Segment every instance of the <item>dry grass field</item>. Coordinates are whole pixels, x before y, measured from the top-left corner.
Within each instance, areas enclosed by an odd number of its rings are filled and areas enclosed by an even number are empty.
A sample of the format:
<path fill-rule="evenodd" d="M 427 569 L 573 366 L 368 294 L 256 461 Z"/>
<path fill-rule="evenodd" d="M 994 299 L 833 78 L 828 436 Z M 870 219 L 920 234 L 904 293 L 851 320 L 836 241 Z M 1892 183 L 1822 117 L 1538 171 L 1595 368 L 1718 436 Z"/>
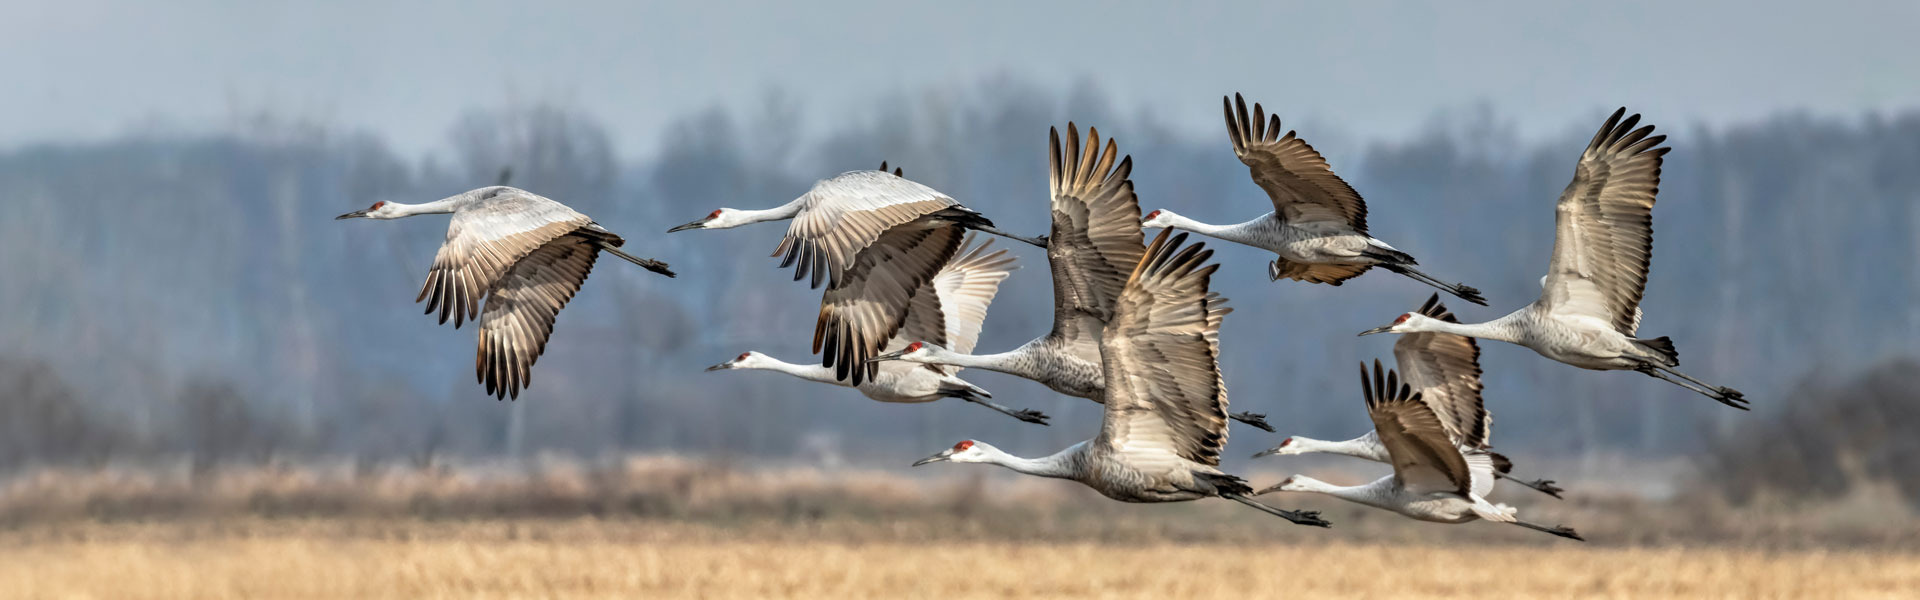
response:
<path fill-rule="evenodd" d="M 1295 540 L 1291 544 L 950 541 L 851 541 L 849 536 L 797 526 L 746 530 L 626 521 L 383 522 L 310 520 L 199 524 L 98 524 L 0 533 L 0 597 L 11 598 L 774 598 L 1207 598 L 1330 595 L 1336 597 L 1449 598 L 1614 597 L 1618 598 L 1909 597 L 1920 585 L 1920 555 L 1894 551 L 1755 551 L 1689 547 L 1635 548 L 1551 544 L 1546 546 L 1393 544 Z"/>
<path fill-rule="evenodd" d="M 1821 505 L 1733 507 L 1707 499 L 1659 501 L 1581 492 L 1564 501 L 1507 492 L 1535 521 L 1574 524 L 1591 540 L 1582 544 L 1498 524 L 1431 525 L 1321 497 L 1275 496 L 1277 505 L 1323 511 L 1334 529 L 1300 528 L 1223 501 L 1138 505 L 1111 502 L 1077 486 L 979 471 L 920 479 L 879 471 L 751 470 L 677 459 L 647 458 L 597 466 L 559 462 L 524 471 L 478 467 L 431 471 L 271 467 L 226 469 L 200 477 L 166 470 L 54 470 L 17 476 L 0 484 L 0 598 L 941 598 L 996 598 L 1435 597 L 1731 597 L 1909 597 L 1920 588 L 1920 523 L 1889 488 L 1869 486 L 1841 501 Z"/>

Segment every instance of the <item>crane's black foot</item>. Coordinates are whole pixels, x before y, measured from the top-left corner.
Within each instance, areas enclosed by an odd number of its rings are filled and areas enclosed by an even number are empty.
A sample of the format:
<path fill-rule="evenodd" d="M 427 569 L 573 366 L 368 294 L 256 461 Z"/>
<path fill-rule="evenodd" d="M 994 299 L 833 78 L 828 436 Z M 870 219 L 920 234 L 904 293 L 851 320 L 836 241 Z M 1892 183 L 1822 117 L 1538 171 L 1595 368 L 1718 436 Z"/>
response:
<path fill-rule="evenodd" d="M 1562 525 L 1558 525 L 1550 527 L 1524 521 L 1515 520 L 1512 524 L 1557 536 L 1578 541 L 1584 542 L 1587 541 L 1572 528 Z"/>
<path fill-rule="evenodd" d="M 1232 419 L 1268 432 L 1276 432 L 1275 428 L 1266 421 L 1264 413 L 1241 412 L 1239 413 L 1229 413 Z"/>
<path fill-rule="evenodd" d="M 1007 414 L 1017 419 L 1025 422 L 1039 424 L 1044 426 L 1049 425 L 1048 420 L 1048 416 L 1041 412 L 1027 409 L 1013 410 Z"/>
<path fill-rule="evenodd" d="M 1039 424 L 1044 426 L 1049 425 L 1047 421 L 1049 417 L 1041 412 L 1027 409 L 1013 409 L 984 399 L 977 393 L 967 390 L 958 390 L 948 393 L 965 401 L 983 406 L 1025 422 Z"/>
<path fill-rule="evenodd" d="M 1279 510 L 1276 514 L 1298 525 L 1313 526 L 1325 528 L 1331 528 L 1331 523 L 1319 517 L 1319 512 L 1315 511 L 1295 511 Z"/>
<path fill-rule="evenodd" d="M 1462 284 L 1455 284 L 1454 289 L 1450 290 L 1453 294 L 1462 299 L 1481 306 L 1488 306 L 1488 302 L 1478 289 Z"/>
<path fill-rule="evenodd" d="M 1561 537 L 1583 542 L 1587 541 L 1573 529 L 1565 526 L 1557 526 L 1546 530 L 1547 533 Z"/>
<path fill-rule="evenodd" d="M 1562 493 L 1566 490 L 1555 485 L 1553 480 L 1540 479 L 1532 481 L 1515 481 L 1524 486 L 1559 499 L 1563 499 Z"/>

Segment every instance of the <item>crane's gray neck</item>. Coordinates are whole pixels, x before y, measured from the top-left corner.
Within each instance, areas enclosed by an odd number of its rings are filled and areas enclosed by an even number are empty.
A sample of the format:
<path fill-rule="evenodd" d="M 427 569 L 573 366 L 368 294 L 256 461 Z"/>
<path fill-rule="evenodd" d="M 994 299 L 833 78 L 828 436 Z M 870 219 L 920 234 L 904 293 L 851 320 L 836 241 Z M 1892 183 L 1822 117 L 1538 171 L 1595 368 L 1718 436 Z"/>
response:
<path fill-rule="evenodd" d="M 1011 351 L 989 354 L 963 354 L 950 351 L 939 352 L 933 358 L 933 364 L 948 365 L 999 372 L 1036 380 L 1041 380 L 1035 368 L 1036 361 L 1032 359 L 1030 345 L 1024 345 Z"/>
<path fill-rule="evenodd" d="M 408 204 L 393 202 L 388 202 L 382 207 L 392 211 L 396 218 L 428 214 L 449 214 L 455 212 L 467 195 L 459 195 L 431 202 L 419 204 Z"/>
<path fill-rule="evenodd" d="M 1078 471 L 1075 467 L 1086 443 L 1083 441 L 1046 457 L 1036 458 L 1025 458 L 1012 455 L 990 447 L 984 462 L 1001 466 L 1025 474 L 1043 477 L 1069 479 L 1075 479 Z"/>
<path fill-rule="evenodd" d="M 798 215 L 804 206 L 806 197 L 802 196 L 784 205 L 769 209 L 758 210 L 736 209 L 736 213 L 742 224 L 784 220 L 792 219 Z"/>
<path fill-rule="evenodd" d="M 1169 214 L 1162 217 L 1172 228 L 1200 233 L 1206 235 L 1218 237 L 1221 231 L 1230 227 L 1228 226 L 1221 226 L 1204 223 L 1176 214 Z"/>
<path fill-rule="evenodd" d="M 1389 476 L 1364 485 L 1354 486 L 1342 486 L 1332 484 L 1302 475 L 1296 475 L 1292 478 L 1293 484 L 1286 490 L 1324 494 L 1365 505 L 1394 510 L 1390 490 L 1393 476 Z"/>
<path fill-rule="evenodd" d="M 788 374 L 806 380 L 832 384 L 844 387 L 853 387 L 848 381 L 838 379 L 830 368 L 815 364 L 795 364 L 769 357 L 763 361 L 750 366 L 750 369 L 775 371 Z"/>
<path fill-rule="evenodd" d="M 1353 439 L 1335 442 L 1297 436 L 1293 436 L 1291 446 L 1296 447 L 1299 453 L 1324 453 L 1355 457 L 1380 462 L 1388 462 L 1375 434 L 1370 433 Z"/>
<path fill-rule="evenodd" d="M 1266 247 L 1272 241 L 1265 239 L 1274 228 L 1273 215 L 1269 213 L 1248 221 L 1230 225 L 1217 225 L 1204 223 L 1176 214 L 1168 219 L 1175 228 L 1189 231 L 1225 240 L 1258 247 Z"/>
<path fill-rule="evenodd" d="M 1430 331 L 1519 344 L 1522 340 L 1525 327 L 1524 309 L 1494 320 L 1480 323 L 1455 323 L 1434 319 L 1424 319 L 1419 324 L 1415 331 Z"/>

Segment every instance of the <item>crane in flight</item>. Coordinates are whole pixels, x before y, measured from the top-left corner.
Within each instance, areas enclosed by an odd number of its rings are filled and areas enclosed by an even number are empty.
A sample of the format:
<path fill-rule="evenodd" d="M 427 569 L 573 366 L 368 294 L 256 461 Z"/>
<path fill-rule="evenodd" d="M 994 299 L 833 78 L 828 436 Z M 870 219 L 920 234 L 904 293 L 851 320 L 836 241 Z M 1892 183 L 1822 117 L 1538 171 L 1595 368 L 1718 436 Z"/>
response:
<path fill-rule="evenodd" d="M 336 220 L 360 218 L 390 220 L 425 214 L 452 214 L 445 242 L 439 250 L 415 302 L 427 301 L 426 314 L 438 312 L 440 324 L 452 318 L 457 329 L 469 318 L 479 323 L 476 375 L 489 394 L 501 399 L 513 398 L 530 384 L 531 368 L 543 352 L 557 315 L 584 283 L 601 250 L 667 277 L 675 276 L 666 263 L 622 252 L 623 238 L 559 202 L 516 188 L 499 185 L 484 187 L 421 205 L 379 201 L 366 209 L 339 215 Z"/>
<path fill-rule="evenodd" d="M 1163 209 L 1147 214 L 1143 226 L 1180 229 L 1268 250 L 1278 255 L 1269 265 L 1270 280 L 1289 279 L 1337 286 L 1375 266 L 1403 275 L 1479 305 L 1487 304 L 1477 289 L 1461 284 L 1448 284 L 1415 268 L 1415 258 L 1368 234 L 1367 207 L 1361 196 L 1331 169 L 1325 158 L 1292 130 L 1282 136 L 1278 115 L 1268 116 L 1257 102 L 1250 119 L 1244 99 L 1237 93 L 1231 103 L 1223 97 L 1223 109 L 1235 153 L 1248 168 L 1253 179 L 1269 196 L 1274 210 L 1237 225 L 1214 225 L 1199 222 Z"/>
<path fill-rule="evenodd" d="M 1107 393 L 1099 435 L 1043 458 L 1019 458 L 981 441 L 967 440 L 917 462 L 914 467 L 941 461 L 994 464 L 1025 474 L 1077 481 L 1112 499 L 1127 502 L 1178 502 L 1210 497 L 1227 498 L 1297 524 L 1325 527 L 1329 525 L 1314 512 L 1281 510 L 1255 501 L 1245 480 L 1220 470 L 1218 460 L 1228 438 L 1227 393 L 1217 363 L 1217 333 L 1225 313 L 1224 300 L 1208 290 L 1209 278 L 1218 265 L 1203 265 L 1211 255 L 1202 244 L 1184 245 L 1186 233 L 1172 239 L 1165 230 L 1151 244 L 1124 284 L 1100 340 Z"/>
<path fill-rule="evenodd" d="M 1575 540 L 1584 541 L 1575 530 L 1564 526 L 1544 526 L 1517 519 L 1517 509 L 1485 500 L 1495 484 L 1495 458 L 1487 451 L 1464 448 L 1455 442 L 1441 416 L 1391 370 L 1382 373 L 1381 363 L 1376 359 L 1371 380 L 1363 363 L 1360 370 L 1367 410 L 1395 473 L 1361 486 L 1339 486 L 1302 475 L 1290 476 L 1279 484 L 1258 492 L 1256 496 L 1278 491 L 1312 492 L 1330 495 L 1348 501 L 1395 512 L 1414 519 L 1442 523 L 1462 523 L 1480 519 L 1511 524 Z"/>
<path fill-rule="evenodd" d="M 1641 303 L 1650 266 L 1652 239 L 1651 213 L 1658 191 L 1666 135 L 1653 135 L 1653 125 L 1636 128 L 1641 115 L 1624 118 L 1624 106 L 1609 116 L 1580 157 L 1573 178 L 1556 203 L 1556 238 L 1538 300 L 1490 322 L 1465 324 L 1445 321 L 1414 313 L 1402 314 L 1391 324 L 1359 333 L 1410 333 L 1431 331 L 1507 342 L 1524 346 L 1549 359 L 1589 370 L 1633 370 L 1687 388 L 1731 407 L 1748 410 L 1742 393 L 1732 388 L 1709 384 L 1677 371 L 1680 356 L 1669 337 L 1647 338 L 1637 333 L 1642 317 Z"/>
<path fill-rule="evenodd" d="M 909 338 L 943 339 L 958 348 L 971 348 L 976 340 L 988 308 L 1003 280 L 1009 275 L 1014 259 L 1003 250 L 986 253 L 991 241 L 975 246 L 971 234 L 959 254 L 915 294 L 901 330 L 888 344 L 889 348 L 904 346 Z M 1027 422 L 1045 425 L 1048 417 L 1037 411 L 1012 409 L 989 401 L 991 393 L 957 377 L 958 368 L 894 362 L 882 364 L 875 376 L 857 385 L 835 378 L 833 372 L 824 366 L 788 363 L 754 350 L 706 370 L 769 370 L 788 374 L 802 379 L 856 388 L 871 400 L 890 403 L 925 403 L 948 397 L 978 404 Z"/>
<path fill-rule="evenodd" d="M 1115 140 L 1107 139 L 1103 150 L 1097 128 L 1090 128 L 1083 146 L 1076 125 L 1069 123 L 1064 150 L 1058 129 L 1050 129 L 1049 156 L 1051 228 L 1047 250 L 1054 291 L 1054 317 L 1051 329 L 1044 335 L 1006 352 L 974 355 L 967 349 L 945 347 L 934 340 L 919 340 L 874 358 L 885 361 L 891 360 L 956 367 L 971 367 L 1015 375 L 1041 383 L 1062 394 L 1104 402 L 1106 395 L 1102 370 L 1101 336 L 1128 277 L 1144 253 L 1139 204 L 1130 178 L 1131 156 L 1120 158 Z M 1258 413 L 1236 413 L 1230 417 L 1270 432 L 1274 429 Z"/>
<path fill-rule="evenodd" d="M 988 219 L 938 191 L 885 170 L 884 162 L 880 171 L 852 171 L 817 183 L 806 194 L 780 207 L 765 210 L 715 209 L 704 218 L 672 228 L 667 232 L 727 229 L 765 221 L 791 220 L 787 234 L 772 255 L 784 257 L 781 267 L 795 267 L 794 281 L 810 277 L 813 288 L 826 284 L 813 341 L 813 352 L 822 355 L 821 366 L 832 368 L 837 381 L 850 379 L 855 387 L 876 375 L 878 366 L 870 362 L 900 330 L 914 295 L 955 255 L 968 229 L 1014 238 L 1045 248 L 1046 239 L 1014 236 L 996 229 Z"/>
<path fill-rule="evenodd" d="M 1398 368 L 1405 373 L 1405 381 L 1432 410 L 1447 433 L 1463 451 L 1487 451 L 1493 463 L 1495 476 L 1558 498 L 1563 490 L 1550 480 L 1528 481 L 1514 479 L 1509 476 L 1512 464 L 1504 455 L 1490 452 L 1492 417 L 1483 402 L 1479 349 L 1473 338 L 1443 333 L 1426 332 L 1403 335 L 1395 343 L 1393 351 Z M 1288 437 L 1275 447 L 1258 453 L 1254 457 L 1319 453 L 1346 455 L 1384 463 L 1392 462 L 1376 431 L 1370 431 L 1363 436 L 1340 442 L 1318 440 L 1301 436 Z M 1449 322 L 1458 322 L 1434 294 L 1416 311 L 1423 316 Z"/>

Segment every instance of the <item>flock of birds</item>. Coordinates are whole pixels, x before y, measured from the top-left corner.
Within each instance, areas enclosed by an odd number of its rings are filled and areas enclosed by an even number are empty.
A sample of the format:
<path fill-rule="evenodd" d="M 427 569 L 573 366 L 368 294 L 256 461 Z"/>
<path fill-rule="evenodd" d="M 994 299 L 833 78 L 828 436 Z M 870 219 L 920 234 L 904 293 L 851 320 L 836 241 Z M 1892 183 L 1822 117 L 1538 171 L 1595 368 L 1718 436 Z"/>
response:
<path fill-rule="evenodd" d="M 1270 277 L 1336 285 L 1378 266 L 1481 306 L 1487 302 L 1476 289 L 1420 272 L 1414 257 L 1370 235 L 1364 201 L 1310 145 L 1238 95 L 1222 102 L 1233 150 L 1271 199 L 1273 210 L 1240 224 L 1210 226 L 1161 209 L 1142 216 L 1130 176 L 1132 161 L 1091 128 L 1083 143 L 1075 124 L 1049 134 L 1051 232 L 1036 239 L 1001 231 L 985 216 L 895 170 L 853 171 L 820 182 L 793 202 L 765 210 L 721 209 L 668 231 L 717 230 L 770 221 L 792 221 L 773 255 L 823 294 L 813 342 L 818 364 L 789 363 L 752 350 L 707 370 L 760 369 L 851 388 L 879 402 L 921 403 L 956 397 L 1030 423 L 1047 424 L 1047 415 L 993 403 L 989 392 L 957 376 L 967 366 L 1015 375 L 1105 405 L 1098 436 L 1039 459 L 1015 456 L 971 439 L 916 462 L 990 463 L 1029 475 L 1075 480 L 1117 501 L 1167 502 L 1223 497 L 1302 525 L 1329 526 L 1316 512 L 1281 510 L 1253 499 L 1274 491 L 1318 492 L 1425 521 L 1459 523 L 1483 518 L 1579 540 L 1575 530 L 1520 521 L 1514 508 L 1487 500 L 1497 478 L 1508 478 L 1512 462 L 1491 450 L 1491 416 L 1483 405 L 1477 338 L 1518 344 L 1556 361 L 1587 369 L 1639 371 L 1744 410 L 1746 402 L 1738 391 L 1677 372 L 1678 354 L 1668 337 L 1639 337 L 1640 305 L 1651 257 L 1651 210 L 1657 195 L 1665 138 L 1620 109 L 1606 120 L 1579 157 L 1573 178 L 1556 203 L 1556 240 L 1539 298 L 1500 319 L 1462 324 L 1434 295 L 1416 310 L 1360 335 L 1396 332 L 1395 369 L 1361 366 L 1361 392 L 1374 431 L 1340 443 L 1293 436 L 1255 457 L 1321 452 L 1390 463 L 1394 474 L 1361 486 L 1337 486 L 1298 474 L 1262 491 L 1218 467 L 1232 420 L 1272 432 L 1262 414 L 1232 413 L 1218 363 L 1220 326 L 1231 309 L 1210 286 L 1212 252 L 1185 232 L 1271 250 Z M 419 206 L 385 202 L 337 218 L 394 219 L 423 214 L 452 214 L 449 231 L 418 297 L 441 322 L 478 319 L 477 378 L 490 395 L 509 399 L 526 387 L 558 313 L 578 290 L 602 250 L 671 278 L 667 264 L 620 251 L 623 239 L 577 211 L 524 190 L 497 184 Z M 973 352 L 986 312 L 1015 260 L 972 232 L 1008 237 L 1045 249 L 1054 282 L 1053 328 L 1019 347 L 996 353 Z M 1558 498 L 1552 481 L 1512 481 Z M 1162 230 L 1149 242 L 1142 228 Z"/>

